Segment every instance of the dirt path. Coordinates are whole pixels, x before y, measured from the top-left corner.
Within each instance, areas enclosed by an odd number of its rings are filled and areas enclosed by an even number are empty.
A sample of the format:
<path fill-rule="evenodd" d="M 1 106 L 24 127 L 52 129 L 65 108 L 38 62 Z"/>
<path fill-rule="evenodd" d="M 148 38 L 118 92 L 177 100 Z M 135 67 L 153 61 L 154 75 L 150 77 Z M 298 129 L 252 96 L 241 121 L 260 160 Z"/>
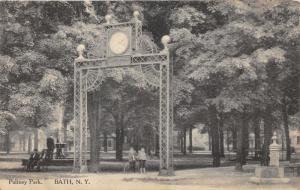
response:
<path fill-rule="evenodd" d="M 284 185 L 257 185 L 249 183 L 249 179 L 254 173 L 239 172 L 235 172 L 232 167 L 223 167 L 221 168 L 211 168 L 176 171 L 176 176 L 172 177 L 159 177 L 156 172 L 150 172 L 142 175 L 138 174 L 109 173 L 89 174 L 78 174 L 59 172 L 55 173 L 37 172 L 32 173 L 20 172 L 1 172 L 0 177 L 0 186 L 1 190 L 32 190 L 37 189 L 50 190 L 66 190 L 70 189 L 91 190 L 170 190 L 233 190 L 292 190 L 300 190 L 299 178 L 291 177 L 291 183 Z M 15 182 L 20 184 L 11 184 Z M 31 184 L 33 183 L 42 183 L 40 184 Z"/>

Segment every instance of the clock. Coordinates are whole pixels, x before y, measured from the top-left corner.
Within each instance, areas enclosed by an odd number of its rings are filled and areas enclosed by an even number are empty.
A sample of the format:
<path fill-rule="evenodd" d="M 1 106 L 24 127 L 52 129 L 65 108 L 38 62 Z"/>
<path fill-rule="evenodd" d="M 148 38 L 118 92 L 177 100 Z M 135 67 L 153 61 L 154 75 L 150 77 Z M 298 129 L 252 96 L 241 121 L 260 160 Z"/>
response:
<path fill-rule="evenodd" d="M 116 31 L 110 36 L 109 43 L 109 47 L 111 52 L 116 55 L 120 55 L 125 53 L 128 49 L 129 45 L 129 39 L 127 34 L 121 31 Z"/>

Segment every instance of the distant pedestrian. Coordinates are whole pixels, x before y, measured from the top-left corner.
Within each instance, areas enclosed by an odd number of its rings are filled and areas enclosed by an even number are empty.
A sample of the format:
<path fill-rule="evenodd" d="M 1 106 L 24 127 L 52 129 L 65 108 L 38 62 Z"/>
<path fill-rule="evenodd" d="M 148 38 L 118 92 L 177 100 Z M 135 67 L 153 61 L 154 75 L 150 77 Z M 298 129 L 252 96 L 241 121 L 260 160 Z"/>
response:
<path fill-rule="evenodd" d="M 53 137 L 51 136 L 47 138 L 47 159 L 52 160 L 53 158 L 53 154 L 55 146 Z"/>
<path fill-rule="evenodd" d="M 131 147 L 129 151 L 128 159 L 129 161 L 129 167 L 131 171 L 135 172 L 136 170 L 136 154 L 135 150 Z"/>
<path fill-rule="evenodd" d="M 145 173 L 146 171 L 145 166 L 146 168 L 146 163 L 147 157 L 145 151 L 144 147 L 143 149 L 142 147 L 141 149 L 138 153 L 139 165 L 140 169 L 140 173 Z"/>

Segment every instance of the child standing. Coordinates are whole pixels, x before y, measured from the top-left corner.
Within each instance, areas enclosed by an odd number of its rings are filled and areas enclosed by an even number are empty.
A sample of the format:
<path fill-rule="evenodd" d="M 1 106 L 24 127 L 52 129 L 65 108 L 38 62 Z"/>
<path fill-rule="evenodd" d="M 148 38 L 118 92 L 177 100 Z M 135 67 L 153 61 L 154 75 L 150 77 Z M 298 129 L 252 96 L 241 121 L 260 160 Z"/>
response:
<path fill-rule="evenodd" d="M 128 155 L 129 162 L 129 166 L 131 171 L 135 172 L 136 164 L 136 154 L 135 150 L 131 147 L 129 151 L 129 157 Z"/>
<path fill-rule="evenodd" d="M 145 173 L 146 171 L 145 169 L 147 157 L 145 151 L 144 147 L 143 149 L 142 147 L 141 149 L 138 153 L 139 162 L 140 168 L 140 173 Z"/>

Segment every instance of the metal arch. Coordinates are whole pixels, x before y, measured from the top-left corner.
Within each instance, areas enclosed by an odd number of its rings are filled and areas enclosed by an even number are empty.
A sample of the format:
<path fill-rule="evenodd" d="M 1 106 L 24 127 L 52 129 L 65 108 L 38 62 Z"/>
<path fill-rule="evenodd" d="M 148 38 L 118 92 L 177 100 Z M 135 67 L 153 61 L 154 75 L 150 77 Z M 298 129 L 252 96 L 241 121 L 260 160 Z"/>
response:
<path fill-rule="evenodd" d="M 139 68 L 146 83 L 150 85 L 150 86 L 159 87 L 159 79 L 160 77 L 159 68 L 156 68 L 156 64 L 154 63 L 152 64 L 147 64 L 145 65 L 141 64 Z M 139 45 L 140 45 L 138 52 L 138 53 L 143 54 L 151 54 L 158 53 L 157 47 L 156 47 L 154 43 L 150 41 L 150 39 L 145 36 L 142 36 L 141 40 Z"/>
<path fill-rule="evenodd" d="M 87 92 L 92 91 L 99 87 L 103 81 L 103 70 L 101 69 L 90 69 L 86 72 L 88 73 L 84 76 L 87 82 Z"/>
<path fill-rule="evenodd" d="M 169 52 L 166 47 L 162 52 L 158 52 L 150 46 L 152 45 L 142 37 L 142 23 L 139 21 L 125 23 L 111 24 L 104 24 L 104 31 L 107 32 L 110 28 L 127 27 L 131 27 L 134 34 L 132 41 L 134 42 L 133 48 L 135 48 L 132 55 L 127 55 L 116 57 L 107 57 L 106 54 L 107 37 L 106 34 L 100 48 L 102 48 L 97 56 L 88 53 L 89 59 L 84 59 L 82 51 L 82 46 L 78 48 L 79 56 L 75 61 L 74 66 L 74 147 L 74 161 L 73 172 L 87 172 L 87 156 L 86 158 L 87 149 L 87 92 L 95 89 L 101 84 L 103 75 L 103 69 L 108 75 L 113 68 L 139 67 L 144 75 L 145 80 L 151 85 L 159 87 L 160 91 L 159 119 L 160 153 L 160 168 L 159 175 L 173 175 L 173 138 L 172 134 L 173 126 L 173 115 L 172 96 L 170 70 Z M 144 46 L 150 47 L 149 49 L 142 47 Z"/>

